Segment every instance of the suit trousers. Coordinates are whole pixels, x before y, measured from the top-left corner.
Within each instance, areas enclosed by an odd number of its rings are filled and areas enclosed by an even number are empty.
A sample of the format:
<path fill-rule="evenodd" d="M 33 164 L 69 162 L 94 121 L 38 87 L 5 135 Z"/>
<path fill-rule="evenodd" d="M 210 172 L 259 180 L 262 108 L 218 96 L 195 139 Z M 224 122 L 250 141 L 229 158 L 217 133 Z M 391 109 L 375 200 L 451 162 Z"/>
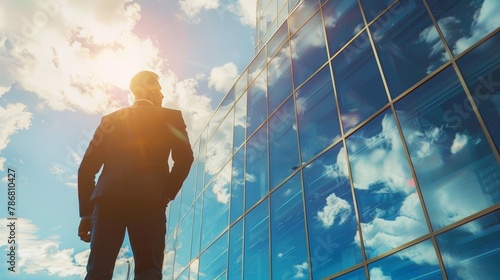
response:
<path fill-rule="evenodd" d="M 88 261 L 86 280 L 99 280 L 112 279 L 115 263 L 127 230 L 134 259 L 134 280 L 145 280 L 162 279 L 162 269 L 165 245 L 166 223 L 165 206 L 158 201 L 123 198 L 101 198 L 96 199 L 92 216 L 91 249 Z"/>

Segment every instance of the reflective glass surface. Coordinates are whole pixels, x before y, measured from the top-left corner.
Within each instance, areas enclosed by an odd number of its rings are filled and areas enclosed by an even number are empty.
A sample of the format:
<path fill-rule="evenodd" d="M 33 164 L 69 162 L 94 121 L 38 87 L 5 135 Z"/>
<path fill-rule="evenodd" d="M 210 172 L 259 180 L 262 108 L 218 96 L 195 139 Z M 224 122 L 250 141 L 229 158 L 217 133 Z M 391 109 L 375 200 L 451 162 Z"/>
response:
<path fill-rule="evenodd" d="M 270 40 L 268 44 L 268 61 L 273 57 L 288 39 L 288 26 L 287 24 L 283 24 L 277 31 Z"/>
<path fill-rule="evenodd" d="M 290 27 L 290 34 L 294 33 L 318 10 L 319 6 L 319 1 L 317 0 L 302 0 L 296 10 L 291 14 L 288 20 Z"/>
<path fill-rule="evenodd" d="M 366 280 L 366 274 L 364 269 L 363 267 L 348 273 L 334 278 L 336 280 Z M 383 279 L 383 278 L 380 280 L 391 280 L 389 279 Z M 376 280 L 378 279 L 376 278 L 371 278 Z"/>
<path fill-rule="evenodd" d="M 393 3 L 397 0 L 360 0 L 361 4 L 363 8 L 364 13 L 368 23 L 369 22 L 371 21 L 376 17 L 383 11 L 389 7 L 391 3 Z"/>
<path fill-rule="evenodd" d="M 495 178 L 500 178 L 500 167 L 495 159 L 482 131 L 477 119 L 474 114 L 467 110 L 471 106 L 452 67 L 449 67 L 425 83 L 395 105 L 403 130 L 404 135 L 418 180 L 427 208 L 434 229 L 438 229 L 491 206 L 500 201 L 500 186 Z"/>
<path fill-rule="evenodd" d="M 187 178 L 185 180 L 183 184 L 183 186 L 187 186 L 186 187 L 181 189 L 182 193 L 181 200 L 181 212 L 185 213 L 187 211 L 194 201 L 195 197 L 196 175 L 196 165 L 192 166 Z"/>
<path fill-rule="evenodd" d="M 442 1 L 432 0 L 429 4 L 431 10 L 444 36 L 449 47 L 454 55 L 458 55 L 466 49 L 500 26 L 500 20 L 498 16 L 500 13 L 500 2 L 495 0 L 471 0 L 467 1 L 455 0 Z"/>
<path fill-rule="evenodd" d="M 419 197 L 416 191 L 415 185 L 394 117 L 389 109 L 381 114 L 361 128 L 348 138 L 346 142 L 360 219 L 363 241 L 367 258 L 372 258 L 378 255 L 419 237 L 427 233 L 428 229 L 424 217 Z M 355 244 L 360 244 L 360 237 L 358 233 L 354 239 Z"/>
<path fill-rule="evenodd" d="M 442 273 L 438 263 L 438 260 L 432 243 L 429 239 L 420 243 L 389 256 L 368 265 L 370 277 L 372 279 L 425 279 L 434 280 L 443 279 Z M 453 280 L 457 278 L 449 278 Z"/>
<path fill-rule="evenodd" d="M 234 120 L 234 139 L 233 150 L 236 151 L 242 144 L 246 138 L 245 133 L 246 128 L 247 124 L 246 120 L 247 108 L 247 97 L 245 93 L 237 102 L 234 109 L 235 113 Z"/>
<path fill-rule="evenodd" d="M 341 134 L 331 78 L 330 69 L 327 65 L 296 92 L 297 119 L 299 132 L 302 163 L 306 162 L 341 136 Z"/>
<path fill-rule="evenodd" d="M 210 280 L 215 279 L 226 269 L 227 261 L 227 252 L 228 236 L 227 232 L 223 235 L 215 242 L 205 251 L 201 254 L 200 258 L 198 279 L 203 279 Z"/>
<path fill-rule="evenodd" d="M 458 60 L 458 65 L 471 93 L 492 138 L 495 144 L 497 149 L 500 149 L 500 59 L 500 53 L 499 49 L 500 41 L 500 33 L 498 33 L 486 41 L 466 55 Z M 470 110 L 466 113 L 473 113 Z M 496 184 L 500 185 L 500 182 Z"/>
<path fill-rule="evenodd" d="M 298 173 L 294 176 L 271 195 L 271 231 L 272 273 L 273 279 L 309 279 L 309 270 L 305 228 L 302 193 L 302 187 L 300 173 Z"/>
<path fill-rule="evenodd" d="M 392 98 L 397 96 L 449 60 L 449 56 L 445 51 L 444 46 L 422 2 L 420 1 L 400 1 L 370 27 L 374 41 Z"/>
<path fill-rule="evenodd" d="M 348 268 L 362 261 L 361 249 L 355 242 L 357 223 L 346 159 L 345 150 L 342 143 L 340 143 L 316 159 L 303 169 L 304 179 L 304 187 L 309 237 L 309 248 L 311 256 L 313 279 L 323 279 L 327 276 Z"/>
<path fill-rule="evenodd" d="M 448 279 L 496 279 L 500 273 L 500 267 L 497 262 L 500 258 L 500 239 L 498 238 L 500 234 L 500 211 L 498 210 L 492 213 L 437 236 L 437 242 L 441 252 L 446 272 Z"/>
<path fill-rule="evenodd" d="M 248 67 L 249 79 L 250 84 L 253 80 L 253 79 L 257 77 L 263 69 L 267 61 L 266 57 L 266 53 L 265 49 L 261 50 L 259 54 L 255 56 L 254 60 L 252 61 Z"/>
<path fill-rule="evenodd" d="M 230 231 L 229 240 L 229 251 L 228 274 L 228 279 L 235 280 L 242 279 L 243 273 L 242 275 L 243 261 L 243 220 L 240 220 L 235 224 L 231 227 Z"/>
<path fill-rule="evenodd" d="M 247 120 L 247 130 L 246 134 L 248 138 L 262 123 L 267 117 L 267 77 L 266 71 L 263 71 L 255 80 L 253 84 L 249 87 L 247 95 L 248 96 L 247 113 L 248 111 Z"/>
<path fill-rule="evenodd" d="M 232 154 L 233 146 L 233 127 L 234 113 L 232 110 L 223 121 L 210 139 L 207 145 L 207 149 L 205 171 L 205 185 L 209 182 L 215 174 L 217 174 L 230 158 Z"/>
<path fill-rule="evenodd" d="M 165 249 L 165 258 L 163 268 L 163 275 L 168 278 L 173 278 L 174 268 L 174 261 L 176 250 L 175 245 L 177 237 L 177 229 L 176 227 L 173 231 L 172 229 L 172 235 L 166 240 Z"/>
<path fill-rule="evenodd" d="M 235 155 L 232 161 L 233 164 L 232 169 L 231 195 L 230 208 L 231 206 L 230 215 L 230 222 L 233 222 L 242 215 L 244 208 L 244 191 L 245 181 L 244 165 L 245 147 L 243 146 Z"/>
<path fill-rule="evenodd" d="M 329 1 L 323 8 L 323 12 L 330 56 L 333 55 L 351 39 L 365 27 L 357 1 L 347 0 L 342 0 L 340 1 Z"/>
<path fill-rule="evenodd" d="M 364 31 L 356 40 L 339 54 L 333 61 L 332 66 L 343 127 L 346 133 L 373 114 L 383 106 L 389 102 L 382 81 L 367 34 Z"/>
<path fill-rule="evenodd" d="M 175 263 L 175 268 L 183 269 L 187 266 L 191 259 L 190 257 L 191 249 L 191 244 L 193 221 L 193 207 L 182 220 L 179 225 L 179 234 L 177 240 L 176 246 Z M 174 275 L 182 271 L 176 269 Z"/>
<path fill-rule="evenodd" d="M 241 75 L 238 80 L 235 84 L 234 93 L 235 91 L 235 100 L 237 100 L 245 91 L 247 87 L 247 81 L 248 69 L 245 69 L 245 70 Z"/>
<path fill-rule="evenodd" d="M 299 160 L 296 125 L 295 117 L 294 102 L 293 98 L 289 98 L 285 103 L 269 120 L 269 149 L 270 171 L 270 187 L 272 189 L 280 183 L 300 166 Z"/>
<path fill-rule="evenodd" d="M 278 55 L 271 60 L 268 66 L 268 85 L 269 107 L 268 112 L 270 113 L 274 112 L 279 105 L 282 104 L 285 99 L 292 94 L 293 89 L 292 82 L 291 68 L 290 51 L 289 44 L 286 44 L 284 48 L 279 51 Z"/>
<path fill-rule="evenodd" d="M 191 256 L 194 257 L 198 255 L 200 251 L 201 224 L 202 208 L 202 198 L 200 195 L 200 197 L 195 203 L 193 207 L 194 212 L 193 225 L 193 229 L 191 247 Z"/>
<path fill-rule="evenodd" d="M 293 75 L 295 88 L 301 84 L 322 65 L 326 62 L 327 58 L 326 45 L 325 40 L 324 29 L 322 24 L 321 13 L 316 13 L 291 39 L 293 73 Z"/>
<path fill-rule="evenodd" d="M 269 244 L 269 213 L 268 200 L 265 199 L 245 216 L 244 235 L 245 233 L 244 244 L 244 279 L 270 279 L 270 267 Z"/>
<path fill-rule="evenodd" d="M 231 178 L 231 171 L 232 165 L 230 161 L 217 176 L 204 192 L 203 197 L 203 210 L 202 223 L 201 246 L 202 250 L 224 230 L 227 228 L 229 219 L 229 193 Z"/>
<path fill-rule="evenodd" d="M 204 189 L 205 183 L 204 185 L 205 166 L 205 162 L 206 148 L 203 148 L 197 161 L 197 172 L 196 187 L 196 191 L 195 196 L 199 195 L 202 191 Z"/>
<path fill-rule="evenodd" d="M 251 207 L 268 192 L 269 188 L 268 177 L 268 152 L 267 129 L 267 125 L 263 125 L 248 141 L 246 147 L 247 148 L 246 155 L 245 189 L 245 209 L 249 209 Z"/>

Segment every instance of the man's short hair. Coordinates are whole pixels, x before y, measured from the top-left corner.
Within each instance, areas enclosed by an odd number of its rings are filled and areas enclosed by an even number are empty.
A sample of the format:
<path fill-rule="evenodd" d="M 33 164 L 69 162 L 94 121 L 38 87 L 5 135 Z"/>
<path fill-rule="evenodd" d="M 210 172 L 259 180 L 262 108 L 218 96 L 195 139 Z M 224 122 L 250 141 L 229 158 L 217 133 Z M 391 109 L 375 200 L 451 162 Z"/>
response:
<path fill-rule="evenodd" d="M 146 96 L 147 93 L 151 91 L 152 87 L 156 84 L 159 78 L 159 77 L 156 73 L 149 71 L 142 71 L 138 73 L 131 79 L 130 85 L 130 89 L 134 95 L 134 96 L 138 97 L 142 97 Z"/>

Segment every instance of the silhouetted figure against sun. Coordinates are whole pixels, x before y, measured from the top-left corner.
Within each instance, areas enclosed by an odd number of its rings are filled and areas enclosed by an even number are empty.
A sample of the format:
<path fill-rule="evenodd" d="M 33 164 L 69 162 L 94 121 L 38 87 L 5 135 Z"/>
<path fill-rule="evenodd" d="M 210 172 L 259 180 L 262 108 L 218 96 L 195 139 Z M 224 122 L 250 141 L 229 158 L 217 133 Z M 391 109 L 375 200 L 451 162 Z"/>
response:
<path fill-rule="evenodd" d="M 77 233 L 83 241 L 90 242 L 91 250 L 87 266 L 87 275 L 85 279 L 112 279 L 115 262 L 127 230 L 134 257 L 135 271 L 135 279 L 161 279 L 165 244 L 166 224 L 165 207 L 177 194 L 189 172 L 193 159 L 193 155 L 186 130 L 186 126 L 180 111 L 161 107 L 163 96 L 158 80 L 158 75 L 149 71 L 141 71 L 132 78 L 130 88 L 136 99 L 132 106 L 118 110 L 103 117 L 85 154 L 78 171 L 78 191 L 81 221 Z M 168 160 L 171 154 L 174 164 L 170 170 Z M 96 184 L 94 178 L 102 167 L 102 171 Z"/>

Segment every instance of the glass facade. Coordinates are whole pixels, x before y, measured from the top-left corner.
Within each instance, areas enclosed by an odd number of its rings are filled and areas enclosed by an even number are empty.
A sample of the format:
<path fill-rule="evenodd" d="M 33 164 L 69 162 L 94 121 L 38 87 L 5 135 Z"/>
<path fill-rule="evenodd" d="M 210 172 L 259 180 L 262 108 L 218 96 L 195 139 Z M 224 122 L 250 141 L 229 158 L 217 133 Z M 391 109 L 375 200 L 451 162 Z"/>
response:
<path fill-rule="evenodd" d="M 168 206 L 167 235 L 164 275 L 166 279 L 465 279 L 498 279 L 500 252 L 500 31 L 500 2 L 496 0 L 301 0 L 257 0 L 256 55 L 225 97 L 193 146 L 196 160 L 180 193 Z"/>

